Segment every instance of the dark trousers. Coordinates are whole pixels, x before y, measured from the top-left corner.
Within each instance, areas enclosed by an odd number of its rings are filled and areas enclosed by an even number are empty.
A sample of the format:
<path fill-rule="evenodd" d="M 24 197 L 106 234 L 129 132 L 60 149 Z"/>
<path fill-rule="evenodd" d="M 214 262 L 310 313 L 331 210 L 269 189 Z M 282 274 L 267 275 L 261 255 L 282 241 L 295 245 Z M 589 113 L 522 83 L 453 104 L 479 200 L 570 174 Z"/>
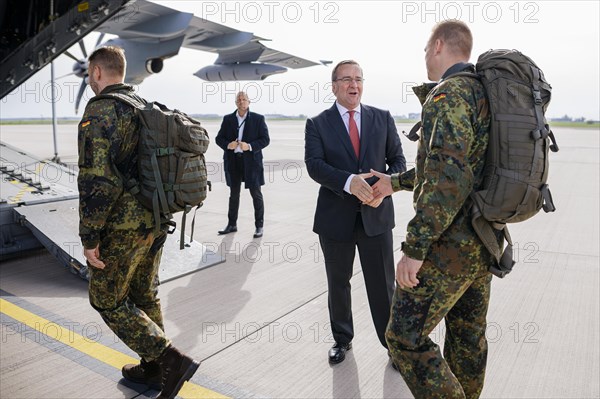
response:
<path fill-rule="evenodd" d="M 345 344 L 351 342 L 354 336 L 351 306 L 351 286 L 350 282 L 353 272 L 353 264 L 357 246 L 363 272 L 372 319 L 379 339 L 382 345 L 387 348 L 385 333 L 389 318 L 395 283 L 395 273 L 393 257 L 393 240 L 391 230 L 380 235 L 372 237 L 367 236 L 364 229 L 360 213 L 358 212 L 352 241 L 339 241 L 319 235 L 322 250 L 324 255 L 328 285 L 328 301 L 331 327 L 334 340 L 338 343 Z"/>
<path fill-rule="evenodd" d="M 233 226 L 237 225 L 238 214 L 240 199 L 241 185 L 244 180 L 244 164 L 242 154 L 234 156 L 235 162 L 234 169 L 231 174 L 231 180 L 229 204 L 228 217 L 228 225 Z M 260 185 L 255 187 L 250 187 L 249 190 L 253 201 L 255 221 L 255 228 L 263 227 L 264 219 L 264 203 Z"/>

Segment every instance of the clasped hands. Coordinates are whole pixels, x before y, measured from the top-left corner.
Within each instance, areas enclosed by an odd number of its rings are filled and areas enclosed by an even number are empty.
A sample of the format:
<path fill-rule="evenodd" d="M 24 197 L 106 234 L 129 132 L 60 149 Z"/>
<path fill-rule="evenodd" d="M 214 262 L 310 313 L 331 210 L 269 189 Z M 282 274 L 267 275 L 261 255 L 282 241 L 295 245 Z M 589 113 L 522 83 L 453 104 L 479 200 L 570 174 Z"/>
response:
<path fill-rule="evenodd" d="M 240 147 L 242 151 L 249 151 L 250 149 L 250 147 L 248 143 L 241 141 L 237 140 L 233 140 L 235 141 L 230 142 L 227 147 L 228 150 L 234 150 L 239 147 Z"/>
<path fill-rule="evenodd" d="M 361 200 L 363 204 L 374 207 L 378 207 L 386 196 L 393 194 L 391 182 L 391 176 L 371 169 L 370 173 L 366 173 L 354 176 L 351 182 L 350 189 L 351 193 Z M 399 286 L 405 288 L 415 288 L 420 282 L 417 276 L 423 262 L 422 260 L 412 259 L 404 253 L 397 265 L 396 274 L 396 281 Z M 376 177 L 380 179 L 371 186 L 364 180 L 371 177 Z"/>
<path fill-rule="evenodd" d="M 370 173 L 365 173 L 354 176 L 350 184 L 350 192 L 358 198 L 363 204 L 376 208 L 379 206 L 385 197 L 391 195 L 393 192 L 391 184 L 391 177 L 388 175 L 371 169 Z M 372 177 L 378 177 L 379 179 L 372 187 L 364 180 Z"/>

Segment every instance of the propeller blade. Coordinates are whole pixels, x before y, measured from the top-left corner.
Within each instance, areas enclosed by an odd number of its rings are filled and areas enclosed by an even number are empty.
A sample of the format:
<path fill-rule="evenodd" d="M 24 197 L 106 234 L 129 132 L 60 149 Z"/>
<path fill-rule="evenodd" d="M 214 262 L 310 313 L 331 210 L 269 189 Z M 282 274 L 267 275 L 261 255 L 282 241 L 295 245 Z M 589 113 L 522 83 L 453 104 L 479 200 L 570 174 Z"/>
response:
<path fill-rule="evenodd" d="M 99 36 L 97 41 L 95 47 L 96 48 L 100 45 L 105 35 L 105 33 L 101 33 L 100 36 Z"/>
<path fill-rule="evenodd" d="M 75 106 L 75 111 L 76 115 L 78 113 L 79 105 L 84 93 L 87 86 L 85 79 L 84 79 L 80 87 L 79 91 L 77 95 Z"/>
<path fill-rule="evenodd" d="M 79 62 L 79 59 L 74 56 L 68 51 L 64 51 L 64 54 L 71 58 L 77 62 Z"/>
<path fill-rule="evenodd" d="M 83 41 L 83 39 L 82 38 L 79 42 L 79 45 L 81 49 L 83 55 L 86 60 L 88 57 L 85 47 L 85 45 Z"/>

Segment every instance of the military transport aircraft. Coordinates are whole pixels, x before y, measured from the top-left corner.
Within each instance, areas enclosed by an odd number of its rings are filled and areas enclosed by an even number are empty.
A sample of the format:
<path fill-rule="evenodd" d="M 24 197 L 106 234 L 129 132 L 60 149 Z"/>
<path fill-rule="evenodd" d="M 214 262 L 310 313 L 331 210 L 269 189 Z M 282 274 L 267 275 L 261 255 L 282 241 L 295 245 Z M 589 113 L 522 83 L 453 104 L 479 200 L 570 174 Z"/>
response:
<path fill-rule="evenodd" d="M 126 83 L 139 84 L 148 76 L 163 71 L 163 60 L 177 55 L 181 47 L 216 53 L 218 57 L 213 65 L 205 66 L 193 74 L 204 80 L 213 81 L 263 80 L 270 75 L 287 72 L 287 68 L 301 68 L 330 63 L 326 61 L 315 62 L 266 47 L 260 41 L 266 39 L 212 22 L 202 18 L 145 0 L 88 0 L 55 0 L 55 10 L 49 10 L 51 2 L 31 0 L 6 0 L 0 6 L 0 34 L 8 46 L 0 54 L 2 58 L 0 66 L 1 98 L 7 94 L 57 56 L 64 53 L 75 61 L 72 74 L 82 79 L 75 105 L 76 113 L 86 87 L 88 53 L 81 38 L 93 30 L 102 32 L 95 46 L 113 45 L 123 48 L 127 55 Z M 83 58 L 78 58 L 66 49 L 79 42 Z M 103 42 L 104 34 L 113 34 L 119 37 Z"/>

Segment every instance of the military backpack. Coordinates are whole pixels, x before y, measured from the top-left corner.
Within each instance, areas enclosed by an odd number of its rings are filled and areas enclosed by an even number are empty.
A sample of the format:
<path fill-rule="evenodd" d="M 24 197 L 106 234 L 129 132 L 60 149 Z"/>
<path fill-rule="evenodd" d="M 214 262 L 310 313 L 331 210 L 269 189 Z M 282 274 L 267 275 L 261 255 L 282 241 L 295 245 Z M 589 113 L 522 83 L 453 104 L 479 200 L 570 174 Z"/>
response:
<path fill-rule="evenodd" d="M 144 206 L 153 211 L 156 231 L 160 228 L 161 221 L 168 220 L 173 227 L 173 213 L 183 212 L 180 242 L 180 249 L 184 249 L 186 215 L 195 207 L 200 208 L 207 196 L 207 188 L 210 189 L 210 183 L 207 179 L 207 173 L 204 155 L 209 145 L 209 137 L 207 131 L 201 126 L 200 122 L 177 110 L 170 110 L 165 106 L 156 102 L 147 102 L 140 97 L 117 93 L 97 95 L 93 100 L 111 99 L 123 102 L 134 108 L 141 124 L 138 147 L 138 179 L 126 177 L 125 188 L 135 196 Z M 193 217 L 191 238 L 193 238 L 195 216 Z"/>
<path fill-rule="evenodd" d="M 495 257 L 497 265 L 490 270 L 496 276 L 503 277 L 511 271 L 514 265 L 512 243 L 506 224 L 524 221 L 535 215 L 542 209 L 546 212 L 554 212 L 555 208 L 547 182 L 549 167 L 548 151 L 557 152 L 559 148 L 544 115 L 551 98 L 551 87 L 545 79 L 543 73 L 530 58 L 515 50 L 490 50 L 479 56 L 475 69 L 477 73 L 461 72 L 449 76 L 445 80 L 459 76 L 468 76 L 480 80 L 484 87 L 489 104 L 491 123 L 482 186 L 471 194 L 472 204 L 471 211 L 473 227 L 488 250 Z M 504 251 L 499 247 L 495 230 L 502 230 L 507 244 Z M 418 136 L 414 127 L 408 137 L 413 139 Z"/>

